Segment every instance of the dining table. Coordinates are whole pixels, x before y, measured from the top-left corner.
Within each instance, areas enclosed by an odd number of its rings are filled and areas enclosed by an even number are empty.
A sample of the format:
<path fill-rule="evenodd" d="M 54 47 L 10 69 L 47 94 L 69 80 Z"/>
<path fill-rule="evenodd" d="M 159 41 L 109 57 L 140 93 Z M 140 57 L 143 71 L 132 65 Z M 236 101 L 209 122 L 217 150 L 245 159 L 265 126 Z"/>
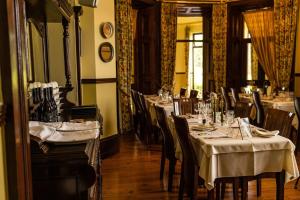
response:
<path fill-rule="evenodd" d="M 254 177 L 268 173 L 276 173 L 277 192 L 276 199 L 283 199 L 284 195 L 284 184 L 297 178 L 299 175 L 298 167 L 294 153 L 295 149 L 295 145 L 288 139 L 278 135 L 263 137 L 255 135 L 243 136 L 240 128 L 218 123 L 205 125 L 201 124 L 202 120 L 197 117 L 199 116 L 187 116 L 187 121 L 190 129 L 189 136 L 195 152 L 199 168 L 199 176 L 204 179 L 206 188 L 209 190 L 214 189 L 216 179 L 226 177 Z M 176 158 L 182 161 L 182 154 L 175 127 L 172 117 L 168 117 L 168 123 L 175 143 Z M 215 128 L 206 131 L 202 129 L 198 129 L 196 128 L 205 126 L 212 126 Z M 249 125 L 251 131 L 254 131 L 256 127 Z"/>

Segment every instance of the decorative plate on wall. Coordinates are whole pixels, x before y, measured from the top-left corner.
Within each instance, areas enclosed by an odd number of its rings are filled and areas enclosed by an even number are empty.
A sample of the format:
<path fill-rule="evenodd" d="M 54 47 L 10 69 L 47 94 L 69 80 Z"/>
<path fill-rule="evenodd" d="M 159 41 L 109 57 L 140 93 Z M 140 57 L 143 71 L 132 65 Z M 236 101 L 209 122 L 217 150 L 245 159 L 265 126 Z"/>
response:
<path fill-rule="evenodd" d="M 102 61 L 106 63 L 111 61 L 113 59 L 114 53 L 114 49 L 110 42 L 105 42 L 101 44 L 99 48 L 99 55 Z"/>
<path fill-rule="evenodd" d="M 113 27 L 112 23 L 108 22 L 105 22 L 101 24 L 100 28 L 100 32 L 103 37 L 107 39 L 111 37 L 113 34 Z"/>

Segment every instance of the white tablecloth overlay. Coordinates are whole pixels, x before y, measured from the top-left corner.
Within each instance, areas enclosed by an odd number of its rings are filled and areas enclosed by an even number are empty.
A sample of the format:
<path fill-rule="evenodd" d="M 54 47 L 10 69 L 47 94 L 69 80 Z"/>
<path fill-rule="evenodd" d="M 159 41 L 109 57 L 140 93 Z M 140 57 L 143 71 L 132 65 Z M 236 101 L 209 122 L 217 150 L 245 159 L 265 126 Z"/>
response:
<path fill-rule="evenodd" d="M 283 170 L 286 170 L 285 182 L 288 182 L 298 177 L 299 173 L 294 153 L 295 147 L 292 142 L 288 139 L 280 136 L 276 136 L 268 138 L 252 137 L 254 138 L 244 138 L 244 141 L 240 138 L 226 138 L 206 139 L 202 136 L 199 136 L 196 131 L 191 131 L 191 138 L 194 149 L 197 156 L 199 167 L 200 165 L 199 176 L 205 180 L 205 184 L 208 189 L 212 189 L 214 186 L 214 181 L 218 178 L 227 177 L 254 176 L 266 172 L 279 172 Z M 171 117 L 168 121 L 172 134 L 174 137 L 176 157 L 182 161 L 182 154 L 175 130 L 174 123 Z M 212 135 L 222 131 L 221 129 L 217 129 Z"/>
<path fill-rule="evenodd" d="M 164 108 L 165 111 L 167 116 L 170 116 L 174 109 L 173 107 L 173 103 L 169 103 L 164 101 L 161 101 L 158 96 L 146 95 L 145 97 L 146 103 L 147 108 L 150 114 L 151 120 L 153 125 L 157 125 L 157 120 L 155 108 L 154 105 Z"/>

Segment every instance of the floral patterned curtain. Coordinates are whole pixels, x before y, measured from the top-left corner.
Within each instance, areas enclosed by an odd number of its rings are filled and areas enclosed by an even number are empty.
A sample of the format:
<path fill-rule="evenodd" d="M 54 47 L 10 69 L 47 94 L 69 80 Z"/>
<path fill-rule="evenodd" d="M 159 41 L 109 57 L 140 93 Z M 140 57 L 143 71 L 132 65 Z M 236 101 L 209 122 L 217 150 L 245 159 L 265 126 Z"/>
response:
<path fill-rule="evenodd" d="M 258 80 L 258 58 L 254 48 L 252 44 L 251 49 L 251 68 L 252 80 Z"/>
<path fill-rule="evenodd" d="M 186 76 L 186 87 L 188 90 L 189 86 L 189 50 L 190 46 L 188 45 L 191 43 L 187 42 L 185 44 L 185 60 Z M 187 26 L 185 28 L 185 39 L 187 40 L 191 39 L 189 38 L 190 34 L 190 28 L 191 27 Z"/>
<path fill-rule="evenodd" d="M 213 59 L 214 78 L 215 84 L 215 91 L 219 93 L 221 87 L 225 87 L 226 85 L 226 62 L 227 40 L 227 4 L 225 3 L 221 3 L 219 4 L 214 4 L 213 6 L 212 17 L 212 37 Z"/>
<path fill-rule="evenodd" d="M 293 62 L 293 58 L 295 42 L 296 25 L 298 0 L 274 0 L 274 29 L 276 30 L 275 35 L 275 65 L 277 70 L 277 74 L 279 83 L 278 87 L 282 87 L 289 88 L 291 72 Z"/>
<path fill-rule="evenodd" d="M 177 13 L 176 4 L 168 3 L 162 3 L 161 6 L 161 85 L 165 87 L 166 87 L 173 92 L 173 84 L 175 68 L 176 50 L 177 27 Z"/>
<path fill-rule="evenodd" d="M 131 113 L 130 99 L 131 89 L 131 70 L 133 62 L 133 42 L 132 13 L 131 0 L 116 0 L 116 26 L 117 32 L 116 30 L 117 44 L 117 71 L 119 99 L 120 100 L 121 132 L 124 133 L 131 130 L 132 126 Z"/>

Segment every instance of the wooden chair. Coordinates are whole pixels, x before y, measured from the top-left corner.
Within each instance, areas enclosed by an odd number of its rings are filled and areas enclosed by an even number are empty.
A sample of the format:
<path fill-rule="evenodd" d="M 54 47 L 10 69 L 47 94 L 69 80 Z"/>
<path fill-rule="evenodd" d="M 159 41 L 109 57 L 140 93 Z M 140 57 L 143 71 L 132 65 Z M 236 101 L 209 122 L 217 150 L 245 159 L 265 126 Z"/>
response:
<path fill-rule="evenodd" d="M 250 118 L 250 116 L 251 110 L 253 105 L 250 103 L 243 102 L 237 101 L 239 102 L 236 102 L 234 109 L 235 117 L 237 117 L 246 118 L 246 117 Z"/>
<path fill-rule="evenodd" d="M 297 138 L 296 143 L 296 153 L 298 152 L 300 143 L 300 124 L 299 126 L 300 122 L 299 124 L 300 116 L 300 97 L 295 97 L 294 103 L 295 107 L 296 114 L 298 119 L 298 128 L 296 138 Z M 298 178 L 295 184 L 294 188 L 297 189 L 297 186 L 300 178 Z"/>
<path fill-rule="evenodd" d="M 196 114 L 194 109 L 194 105 L 200 101 L 196 98 L 174 98 L 173 100 L 174 110 L 176 115 L 194 114 Z"/>
<path fill-rule="evenodd" d="M 176 131 L 181 148 L 183 157 L 181 169 L 181 173 L 179 191 L 179 195 L 178 200 L 183 199 L 184 192 L 187 193 L 191 200 L 197 199 L 197 191 L 198 185 L 204 185 L 204 180 L 198 176 L 200 166 L 198 164 L 197 158 L 191 142 L 189 136 L 189 129 L 187 121 L 185 117 L 176 116 L 172 112 L 172 118 L 173 116 Z M 225 183 L 229 181 L 234 183 L 233 192 L 234 200 L 238 200 L 238 178 L 221 178 L 216 180 L 215 184 L 217 189 L 217 199 L 219 199 L 220 195 L 219 191 L 221 183 Z M 213 190 L 208 190 L 208 199 L 213 199 L 214 197 Z"/>
<path fill-rule="evenodd" d="M 197 98 L 198 94 L 198 91 L 196 90 L 192 90 L 191 89 L 189 98 Z"/>
<path fill-rule="evenodd" d="M 143 127 L 142 134 L 142 140 L 144 140 L 147 145 L 150 144 L 151 140 L 151 138 L 154 132 L 153 128 L 150 114 L 146 106 L 146 103 L 144 95 L 142 93 L 138 92 L 139 100 L 142 111 L 143 124 L 142 127 Z"/>
<path fill-rule="evenodd" d="M 264 114 L 265 116 L 263 106 L 260 99 L 259 93 L 256 91 L 254 91 L 253 94 L 253 99 L 254 105 L 256 109 L 256 117 L 255 122 L 254 124 L 259 127 L 262 127 L 264 122 Z"/>
<path fill-rule="evenodd" d="M 176 161 L 175 154 L 175 150 L 173 137 L 170 131 L 167 121 L 167 116 L 165 111 L 162 107 L 156 106 L 155 107 L 157 120 L 160 127 L 163 138 L 162 147 L 161 159 L 160 170 L 160 179 L 163 179 L 165 163 L 166 157 L 169 161 L 169 165 L 168 184 L 168 191 L 171 192 L 172 190 L 173 181 L 173 177 L 175 170 Z"/>
<path fill-rule="evenodd" d="M 143 111 L 140 104 L 139 99 L 138 92 L 132 89 L 131 90 L 131 95 L 135 110 L 134 121 L 134 125 L 135 131 L 138 137 L 141 137 L 141 132 L 143 128 L 142 129 L 143 123 Z"/>
<path fill-rule="evenodd" d="M 221 93 L 224 100 L 225 106 L 225 111 L 230 110 L 232 109 L 231 102 L 230 104 L 230 99 L 227 91 L 226 88 L 222 87 L 221 88 Z"/>
<path fill-rule="evenodd" d="M 269 108 L 266 113 L 266 116 L 264 121 L 263 128 L 270 131 L 277 130 L 279 130 L 279 134 L 284 137 L 291 139 L 292 122 L 295 114 L 290 112 L 285 111 L 271 108 Z M 259 176 L 255 179 L 257 179 L 257 196 L 261 196 L 261 177 Z"/>
<path fill-rule="evenodd" d="M 185 97 L 186 93 L 186 88 L 180 88 L 180 97 Z"/>
<path fill-rule="evenodd" d="M 234 108 L 238 101 L 239 102 L 240 101 L 238 93 L 236 89 L 234 88 L 230 88 L 231 92 L 234 105 Z"/>

